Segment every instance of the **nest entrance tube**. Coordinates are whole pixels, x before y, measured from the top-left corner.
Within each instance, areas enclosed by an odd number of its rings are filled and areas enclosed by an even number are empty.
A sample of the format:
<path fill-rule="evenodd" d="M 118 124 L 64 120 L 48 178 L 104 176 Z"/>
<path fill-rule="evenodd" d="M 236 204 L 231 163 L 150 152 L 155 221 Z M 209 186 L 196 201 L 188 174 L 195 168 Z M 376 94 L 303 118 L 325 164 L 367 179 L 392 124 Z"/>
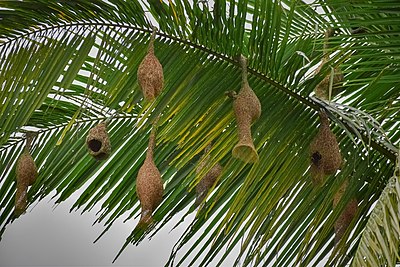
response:
<path fill-rule="evenodd" d="M 251 88 L 248 83 L 247 76 L 247 60 L 244 56 L 240 56 L 240 61 L 242 69 L 242 85 L 241 89 L 235 98 L 233 105 L 235 115 L 237 123 L 238 135 L 239 142 L 233 149 L 232 153 L 233 157 L 237 158 L 247 163 L 253 163 L 257 162 L 259 158 L 253 142 L 251 131 L 251 127 L 252 123 L 260 117 L 261 113 L 261 104 L 259 100 L 254 92 Z"/>
<path fill-rule="evenodd" d="M 107 158 L 110 154 L 111 150 L 111 146 L 110 141 L 107 130 L 107 121 L 105 122 L 99 123 L 99 124 L 91 129 L 90 130 L 86 139 L 86 145 L 91 156 L 92 155 L 95 159 L 99 160 L 103 160 Z"/>

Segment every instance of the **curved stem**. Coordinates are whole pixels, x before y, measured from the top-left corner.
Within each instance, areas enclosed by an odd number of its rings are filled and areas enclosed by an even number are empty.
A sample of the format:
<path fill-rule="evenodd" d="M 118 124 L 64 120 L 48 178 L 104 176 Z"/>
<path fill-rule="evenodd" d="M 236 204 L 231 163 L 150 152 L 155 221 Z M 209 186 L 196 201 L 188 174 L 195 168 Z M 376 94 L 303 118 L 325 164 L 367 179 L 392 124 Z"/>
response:
<path fill-rule="evenodd" d="M 25 152 L 29 152 L 29 151 L 31 147 L 32 142 L 34 138 L 37 134 L 38 133 L 32 132 L 26 132 L 26 144 L 24 150 Z"/>
<path fill-rule="evenodd" d="M 241 66 L 242 70 L 242 84 L 245 85 L 243 84 L 248 84 L 248 82 L 247 75 L 248 77 L 247 68 L 247 58 L 242 55 L 240 55 L 239 62 Z M 243 88 L 245 88 L 244 86 Z"/>
<path fill-rule="evenodd" d="M 157 33 L 158 29 L 154 26 L 152 28 L 152 32 L 151 34 L 148 48 L 148 52 L 153 53 L 154 53 L 154 43 L 155 37 Z"/>
<path fill-rule="evenodd" d="M 154 151 L 156 140 L 156 138 L 157 124 L 160 117 L 160 115 L 158 115 L 154 120 L 152 124 L 152 127 L 149 139 L 148 149 L 146 153 L 146 157 L 149 158 L 153 158 Z"/>

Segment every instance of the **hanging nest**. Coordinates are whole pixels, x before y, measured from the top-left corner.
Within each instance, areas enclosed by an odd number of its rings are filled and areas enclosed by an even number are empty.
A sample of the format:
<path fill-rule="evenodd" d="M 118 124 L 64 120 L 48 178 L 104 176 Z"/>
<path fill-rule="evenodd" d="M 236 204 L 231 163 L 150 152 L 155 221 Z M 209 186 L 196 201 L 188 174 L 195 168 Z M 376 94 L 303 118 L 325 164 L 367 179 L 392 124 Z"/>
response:
<path fill-rule="evenodd" d="M 24 184 L 28 185 L 29 186 L 33 184 L 35 182 L 38 175 L 37 168 L 35 163 L 32 157 L 28 151 L 24 151 L 19 158 L 17 164 L 17 171 L 16 169 L 17 176 L 17 180 Z"/>
<path fill-rule="evenodd" d="M 331 72 L 314 88 L 314 93 L 318 98 L 326 100 L 330 100 L 329 94 L 329 90 L 331 77 Z M 333 76 L 331 98 L 335 96 L 340 92 L 342 88 L 344 77 L 340 67 L 335 67 L 333 71 L 334 72 Z M 319 67 L 316 69 L 315 74 L 320 74 L 321 70 L 326 64 L 329 60 L 329 53 L 330 55 L 329 46 L 329 39 L 334 36 L 334 29 L 330 28 L 325 32 L 324 49 L 324 57 Z"/>
<path fill-rule="evenodd" d="M 140 64 L 138 69 L 137 74 L 139 85 L 141 89 L 145 99 L 151 101 L 155 99 L 161 92 L 163 88 L 164 83 L 163 70 L 162 66 L 158 59 L 154 53 L 154 39 L 156 31 L 155 27 L 151 36 L 147 54 L 146 55 Z"/>
<path fill-rule="evenodd" d="M 327 114 L 323 111 L 319 112 L 321 122 L 319 131 L 312 141 L 310 145 L 310 154 L 311 162 L 310 171 L 314 186 L 323 184 L 324 180 L 327 175 L 331 175 L 335 173 L 340 167 L 342 163 L 342 158 L 339 147 L 336 137 L 330 129 L 329 126 L 329 120 Z"/>
<path fill-rule="evenodd" d="M 352 198 L 347 204 L 337 219 L 334 224 L 335 238 L 335 245 L 339 242 L 348 227 L 352 221 L 357 211 L 358 207 L 358 202 L 356 198 Z M 334 196 L 333 202 L 333 206 L 335 209 L 337 205 L 342 198 L 344 194 L 345 193 L 349 183 L 346 179 Z"/>
<path fill-rule="evenodd" d="M 233 105 L 235 115 L 237 123 L 238 131 L 238 136 L 239 140 L 238 144 L 234 147 L 232 153 L 234 157 L 239 159 L 247 163 L 253 163 L 258 161 L 258 154 L 255 148 L 253 143 L 251 131 L 251 127 L 252 123 L 260 117 L 261 113 L 261 105 L 259 100 L 254 92 L 249 85 L 247 79 L 247 66 L 246 59 L 242 56 L 240 61 L 242 66 L 242 87 L 239 93 L 235 97 Z"/>
<path fill-rule="evenodd" d="M 91 129 L 90 130 L 86 139 L 86 145 L 90 154 L 91 155 L 97 160 L 103 160 L 107 158 L 110 154 L 111 150 L 111 145 L 109 137 L 107 131 L 107 126 L 105 122 L 100 123 Z"/>
<path fill-rule="evenodd" d="M 217 179 L 220 175 L 222 171 L 222 166 L 218 163 L 216 163 L 202 178 L 196 187 L 196 197 L 195 206 L 197 206 L 201 204 L 208 193 L 209 189 L 213 187 Z M 204 154 L 200 160 L 200 164 L 199 162 L 197 169 L 196 167 L 196 173 L 197 175 L 201 174 L 204 170 L 210 168 L 210 155 L 206 155 L 209 151 L 211 148 L 210 144 L 205 150 Z"/>
<path fill-rule="evenodd" d="M 152 217 L 152 213 L 158 206 L 161 202 L 163 197 L 163 182 L 159 171 L 154 162 L 153 155 L 155 144 L 155 129 L 156 121 L 153 125 L 152 131 L 150 135 L 148 148 L 145 161 L 139 170 L 138 175 L 136 181 L 136 190 L 141 206 L 141 217 L 137 227 L 140 228 L 147 228 L 148 225 L 152 223 L 153 219 Z"/>
<path fill-rule="evenodd" d="M 314 89 L 314 92 L 317 97 L 324 100 L 329 100 L 329 91 L 331 76 L 330 72 Z M 344 76 L 339 66 L 334 69 L 331 96 L 332 98 L 338 94 L 341 90 L 343 85 L 344 77 Z M 317 75 L 325 64 L 326 60 L 323 60 L 323 61 L 319 67 L 316 71 Z"/>
<path fill-rule="evenodd" d="M 15 214 L 18 216 L 25 212 L 27 205 L 27 194 L 28 186 L 32 185 L 36 180 L 38 173 L 36 165 L 32 157 L 29 152 L 30 147 L 33 136 L 28 133 L 27 136 L 27 143 L 25 147 L 24 151 L 19 158 L 16 165 L 16 173 L 17 187 L 15 199 Z"/>

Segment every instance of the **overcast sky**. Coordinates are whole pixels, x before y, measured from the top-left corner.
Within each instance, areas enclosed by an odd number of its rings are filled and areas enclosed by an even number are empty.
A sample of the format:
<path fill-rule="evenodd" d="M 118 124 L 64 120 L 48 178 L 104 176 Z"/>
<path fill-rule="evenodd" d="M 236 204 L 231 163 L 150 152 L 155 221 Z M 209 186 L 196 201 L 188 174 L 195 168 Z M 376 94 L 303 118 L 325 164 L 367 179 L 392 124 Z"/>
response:
<path fill-rule="evenodd" d="M 117 221 L 107 234 L 94 245 L 93 242 L 104 228 L 100 223 L 92 227 L 92 223 L 96 220 L 95 209 L 91 212 L 82 215 L 78 212 L 69 213 L 69 209 L 77 198 L 75 196 L 53 209 L 53 201 L 48 197 L 41 202 L 33 209 L 29 208 L 27 213 L 7 227 L 0 245 L 0 266 L 128 266 L 164 266 L 170 254 L 172 247 L 179 238 L 185 229 L 185 226 L 180 227 L 169 234 L 172 225 L 159 232 L 150 242 L 146 239 L 137 247 L 132 245 L 128 246 L 116 262 L 112 265 L 112 261 L 127 237 L 136 225 L 137 220 L 122 223 L 126 216 Z M 189 224 L 193 216 L 185 220 L 185 225 Z"/>

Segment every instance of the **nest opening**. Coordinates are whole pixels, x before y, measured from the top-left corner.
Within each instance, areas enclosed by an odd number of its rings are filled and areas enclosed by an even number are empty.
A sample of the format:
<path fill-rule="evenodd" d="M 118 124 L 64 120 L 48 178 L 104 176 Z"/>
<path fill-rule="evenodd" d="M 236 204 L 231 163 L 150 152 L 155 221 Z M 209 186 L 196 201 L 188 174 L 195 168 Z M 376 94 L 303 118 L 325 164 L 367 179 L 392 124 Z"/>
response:
<path fill-rule="evenodd" d="M 102 142 L 98 140 L 94 139 L 93 139 L 88 142 L 89 149 L 90 148 L 93 152 L 97 152 L 100 151 L 100 150 L 102 146 Z M 102 154 L 104 154 L 103 152 Z"/>
<path fill-rule="evenodd" d="M 106 123 L 101 123 L 91 129 L 90 130 L 86 139 L 86 145 L 89 152 L 91 156 L 98 160 L 103 160 L 107 158 L 110 154 L 111 150 L 111 146 L 109 137 L 107 131 L 106 127 Z"/>
<path fill-rule="evenodd" d="M 320 163 L 322 158 L 321 154 L 317 151 L 313 153 L 311 159 L 312 161 L 315 165 L 319 166 Z"/>
<path fill-rule="evenodd" d="M 232 152 L 234 157 L 239 159 L 245 162 L 246 163 L 254 163 L 258 161 L 258 154 L 254 147 L 251 145 L 241 143 L 243 144 L 237 144 L 234 148 Z"/>

